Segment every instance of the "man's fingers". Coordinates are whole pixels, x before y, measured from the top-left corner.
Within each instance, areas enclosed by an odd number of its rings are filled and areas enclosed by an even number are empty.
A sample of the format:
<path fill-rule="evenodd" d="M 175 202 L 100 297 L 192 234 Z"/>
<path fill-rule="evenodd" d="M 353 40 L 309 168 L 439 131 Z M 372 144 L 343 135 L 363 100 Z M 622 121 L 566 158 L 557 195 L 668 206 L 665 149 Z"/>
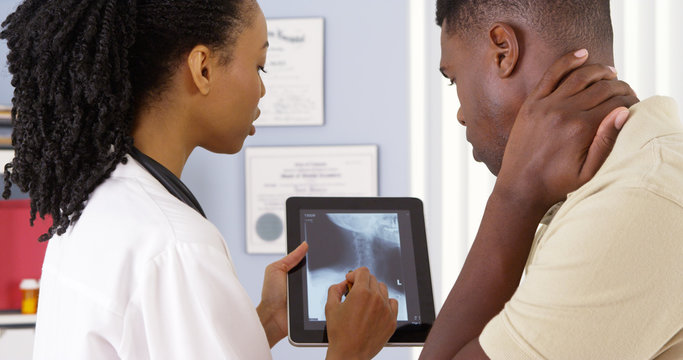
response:
<path fill-rule="evenodd" d="M 576 117 L 577 122 L 574 125 L 578 132 L 583 134 L 585 139 L 593 138 L 597 130 L 604 122 L 615 109 L 621 107 L 629 108 L 639 100 L 636 97 L 631 95 L 626 95 L 622 96 L 614 96 L 589 110 L 582 111 L 580 115 Z"/>
<path fill-rule="evenodd" d="M 308 249 L 308 245 L 305 241 L 294 250 L 286 256 L 279 260 L 280 263 L 284 264 L 285 268 L 286 268 L 286 272 L 290 270 L 300 262 L 304 257 Z"/>
<path fill-rule="evenodd" d="M 589 110 L 616 96 L 636 96 L 630 85 L 622 81 L 616 80 L 601 80 L 594 83 L 584 90 L 574 96 L 575 104 L 580 104 L 579 107 L 582 110 Z"/>
<path fill-rule="evenodd" d="M 634 95 L 625 95 L 623 96 L 615 96 L 603 102 L 599 105 L 589 110 L 584 111 L 583 118 L 594 122 L 596 126 L 592 129 L 597 129 L 609 116 L 616 108 L 622 107 L 629 108 L 639 101 Z"/>
<path fill-rule="evenodd" d="M 565 55 L 555 61 L 545 73 L 534 90 L 530 95 L 538 99 L 546 97 L 553 92 L 564 77 L 573 70 L 584 64 L 588 56 L 587 50 L 583 49 Z"/>
<path fill-rule="evenodd" d="M 617 75 L 615 71 L 611 67 L 599 64 L 592 64 L 590 65 L 586 65 L 575 70 L 569 74 L 567 76 L 557 87 L 556 93 L 563 98 L 567 98 L 581 92 L 600 80 L 611 80 L 616 79 Z"/>
<path fill-rule="evenodd" d="M 615 144 L 619 132 L 629 116 L 629 110 L 625 107 L 618 107 L 608 114 L 604 119 L 598 128 L 597 132 L 590 147 L 584 164 L 581 169 L 579 178 L 581 182 L 585 182 L 594 176 L 610 154 Z"/>

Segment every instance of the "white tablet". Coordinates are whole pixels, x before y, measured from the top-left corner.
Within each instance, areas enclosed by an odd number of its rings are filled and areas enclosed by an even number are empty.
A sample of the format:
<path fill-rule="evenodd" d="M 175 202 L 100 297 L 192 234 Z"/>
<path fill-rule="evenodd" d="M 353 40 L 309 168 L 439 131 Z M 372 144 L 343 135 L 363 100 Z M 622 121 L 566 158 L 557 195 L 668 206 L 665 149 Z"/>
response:
<path fill-rule="evenodd" d="M 305 259 L 288 274 L 289 341 L 296 346 L 323 346 L 327 344 L 326 324 L 324 311 L 329 286 L 343 281 L 348 271 L 364 266 L 380 281 L 387 285 L 389 296 L 398 300 L 399 306 L 396 331 L 389 340 L 389 345 L 407 346 L 422 345 L 435 318 L 422 203 L 418 198 L 342 198 L 320 197 L 292 197 L 286 201 L 287 225 L 287 245 L 289 253 L 305 240 L 310 247 Z"/>

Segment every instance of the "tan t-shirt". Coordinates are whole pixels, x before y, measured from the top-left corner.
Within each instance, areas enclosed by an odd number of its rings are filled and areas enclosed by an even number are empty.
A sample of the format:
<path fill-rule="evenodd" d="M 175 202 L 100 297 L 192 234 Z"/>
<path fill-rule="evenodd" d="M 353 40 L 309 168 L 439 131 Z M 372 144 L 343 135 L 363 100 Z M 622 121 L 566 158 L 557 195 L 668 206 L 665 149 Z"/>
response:
<path fill-rule="evenodd" d="M 671 98 L 653 97 L 634 105 L 629 120 L 621 131 L 614 149 L 603 166 L 592 180 L 568 196 L 567 200 L 546 217 L 548 225 L 541 225 L 528 260 L 525 278 L 502 312 L 489 322 L 478 339 L 490 359 L 683 359 L 683 128 L 677 114 L 676 104 Z"/>

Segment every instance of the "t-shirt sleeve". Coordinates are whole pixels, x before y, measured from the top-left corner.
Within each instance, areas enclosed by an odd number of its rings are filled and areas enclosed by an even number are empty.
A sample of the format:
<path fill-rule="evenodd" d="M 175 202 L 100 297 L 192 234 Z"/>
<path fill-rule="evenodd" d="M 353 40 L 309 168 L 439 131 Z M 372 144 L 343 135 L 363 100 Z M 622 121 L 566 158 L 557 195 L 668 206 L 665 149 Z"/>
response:
<path fill-rule="evenodd" d="M 133 358 L 170 359 L 205 359 L 214 358 L 237 359 L 271 359 L 270 351 L 265 334 L 252 303 L 236 276 L 225 250 L 203 243 L 181 243 L 171 247 L 152 260 L 144 277 L 138 285 L 124 318 L 122 350 Z"/>
<path fill-rule="evenodd" d="M 528 267 L 525 279 L 502 312 L 488 323 L 479 338 L 483 350 L 492 359 L 644 359 L 653 357 L 661 347 L 679 331 L 683 324 L 683 308 L 681 302 L 683 291 L 683 247 L 681 239 L 683 232 L 683 213 L 681 205 L 643 189 L 617 189 L 597 193 L 583 200 L 563 215 L 555 218 L 542 238 Z"/>

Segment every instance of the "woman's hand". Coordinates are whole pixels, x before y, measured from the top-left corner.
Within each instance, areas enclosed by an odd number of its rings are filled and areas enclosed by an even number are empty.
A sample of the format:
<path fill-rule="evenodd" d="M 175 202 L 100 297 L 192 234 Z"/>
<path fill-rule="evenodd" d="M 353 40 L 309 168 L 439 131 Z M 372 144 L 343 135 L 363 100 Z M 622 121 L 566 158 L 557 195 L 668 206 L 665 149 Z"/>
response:
<path fill-rule="evenodd" d="M 618 133 L 629 114 L 627 108 L 638 101 L 632 89 L 624 82 L 617 80 L 615 70 L 607 66 L 595 64 L 582 66 L 589 56 L 585 49 L 561 57 L 548 70 L 537 86 L 525 100 L 514 123 L 505 151 L 496 187 L 510 193 L 526 195 L 523 200 L 543 213 L 554 204 L 565 199 L 568 193 L 575 190 L 592 178 L 604 162 L 614 146 Z"/>
<path fill-rule="evenodd" d="M 364 266 L 346 275 L 346 280 L 329 288 L 328 299 L 325 309 L 329 346 L 326 359 L 370 359 L 376 355 L 395 331 L 398 308 L 397 300 L 389 298 L 386 285 L 378 281 Z M 341 299 L 347 288 L 347 284 L 352 285 L 351 289 L 342 303 Z"/>
<path fill-rule="evenodd" d="M 257 312 L 265 331 L 271 348 L 278 342 L 287 335 L 288 328 L 287 323 L 287 273 L 303 259 L 308 249 L 308 244 L 304 242 L 288 255 L 281 259 L 267 266 L 265 271 L 261 302 L 257 307 Z"/>

